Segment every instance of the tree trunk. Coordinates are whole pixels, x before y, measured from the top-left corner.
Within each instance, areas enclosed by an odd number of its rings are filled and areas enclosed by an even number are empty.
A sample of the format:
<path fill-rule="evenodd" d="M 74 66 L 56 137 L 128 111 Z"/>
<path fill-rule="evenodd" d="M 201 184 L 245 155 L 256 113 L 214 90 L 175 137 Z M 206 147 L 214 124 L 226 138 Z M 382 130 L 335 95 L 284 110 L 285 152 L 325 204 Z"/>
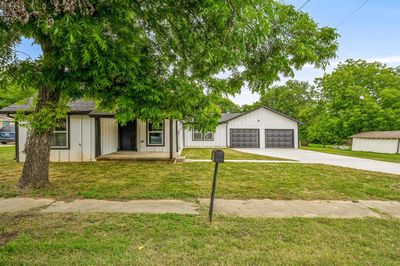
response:
<path fill-rule="evenodd" d="M 25 147 L 25 151 L 26 157 L 22 173 L 18 183 L 20 188 L 24 188 L 28 187 L 35 188 L 42 188 L 49 185 L 48 172 L 51 146 L 52 134 L 53 129 L 46 132 L 41 132 L 32 127 L 29 133 Z M 45 106 L 56 106 L 59 102 L 61 92 L 45 88 L 40 88 L 38 95 L 38 100 L 35 109 L 36 113 L 41 111 Z"/>

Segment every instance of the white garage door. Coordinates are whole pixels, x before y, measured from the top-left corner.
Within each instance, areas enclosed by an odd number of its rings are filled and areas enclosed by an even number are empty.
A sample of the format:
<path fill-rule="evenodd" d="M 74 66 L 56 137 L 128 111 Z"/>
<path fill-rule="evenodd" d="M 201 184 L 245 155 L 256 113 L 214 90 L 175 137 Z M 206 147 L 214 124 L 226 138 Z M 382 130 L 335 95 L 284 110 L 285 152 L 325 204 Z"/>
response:
<path fill-rule="evenodd" d="M 265 142 L 266 148 L 294 148 L 294 130 L 292 129 L 266 129 L 265 132 Z"/>
<path fill-rule="evenodd" d="M 259 130 L 257 129 L 230 129 L 230 147 L 235 148 L 258 148 L 260 147 L 259 142 Z"/>

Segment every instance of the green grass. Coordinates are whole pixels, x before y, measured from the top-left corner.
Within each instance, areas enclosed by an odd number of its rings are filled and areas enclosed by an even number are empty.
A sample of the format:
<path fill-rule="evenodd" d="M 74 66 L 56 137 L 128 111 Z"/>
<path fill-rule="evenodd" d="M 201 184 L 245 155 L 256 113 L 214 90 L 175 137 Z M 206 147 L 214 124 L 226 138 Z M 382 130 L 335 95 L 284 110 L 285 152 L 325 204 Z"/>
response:
<path fill-rule="evenodd" d="M 254 154 L 246 153 L 237 151 L 232 149 L 225 148 L 221 149 L 224 151 L 225 155 L 225 160 L 274 160 L 287 161 L 288 159 L 274 157 Z M 182 155 L 186 157 L 188 159 L 211 159 L 212 148 L 185 148 L 182 153 Z"/>
<path fill-rule="evenodd" d="M 400 154 L 386 154 L 370 152 L 355 151 L 347 150 L 340 150 L 332 148 L 332 146 L 326 146 L 325 148 L 321 145 L 313 144 L 308 145 L 310 146 L 302 147 L 302 149 L 309 150 L 326 153 L 340 155 L 354 157 L 384 161 L 399 163 L 400 163 Z"/>
<path fill-rule="evenodd" d="M 140 162 L 136 163 L 120 162 L 72 163 L 50 163 L 50 178 L 51 186 L 45 189 L 35 190 L 30 189 L 24 190 L 19 189 L 16 184 L 22 168 L 22 163 L 16 163 L 12 160 L 13 156 L 13 150 L 8 148 L 0 148 L 1 159 L 0 164 L 0 197 L 31 196 L 53 197 L 59 199 L 87 198 L 124 200 L 137 199 L 176 199 L 195 200 L 196 198 L 209 197 L 213 173 L 213 163 L 177 163 L 179 164 Z M 280 199 L 304 199 L 308 200 L 327 199 L 342 199 L 349 200 L 372 199 L 400 200 L 400 176 L 381 173 L 370 172 L 332 166 L 312 164 L 266 163 L 225 163 L 220 165 L 220 169 L 216 194 L 218 198 L 235 199 L 261 198 Z"/>
<path fill-rule="evenodd" d="M 398 265 L 400 258 L 400 219 L 273 219 L 250 219 L 216 216 L 214 223 L 210 226 L 205 215 L 195 216 L 163 215 L 93 214 L 48 214 L 27 213 L 19 215 L 0 215 L 0 265 Z"/>

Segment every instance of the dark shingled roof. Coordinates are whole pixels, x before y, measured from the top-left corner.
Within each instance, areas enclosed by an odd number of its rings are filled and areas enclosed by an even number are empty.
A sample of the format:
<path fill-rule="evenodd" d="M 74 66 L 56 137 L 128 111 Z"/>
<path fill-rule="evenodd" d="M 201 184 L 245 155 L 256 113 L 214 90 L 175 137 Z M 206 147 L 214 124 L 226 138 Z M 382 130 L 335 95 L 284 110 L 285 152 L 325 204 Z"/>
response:
<path fill-rule="evenodd" d="M 92 111 L 96 111 L 96 109 L 95 102 L 93 101 L 84 100 L 80 99 L 72 102 L 68 104 L 68 105 L 70 109 L 70 113 L 91 113 Z M 9 106 L 2 109 L 0 109 L 0 113 L 7 114 L 11 114 L 15 113 L 20 110 L 27 111 L 31 109 L 32 107 L 33 99 L 31 98 L 24 104 L 14 104 Z"/>
<path fill-rule="evenodd" d="M 96 110 L 96 106 L 94 101 L 80 99 L 72 102 L 68 104 L 70 109 L 69 113 L 85 113 L 91 116 L 113 116 L 113 113 L 98 111 Z M 239 113 L 222 113 L 221 120 L 220 118 L 219 123 L 225 123 L 236 118 L 249 113 L 260 108 L 264 108 L 275 113 L 287 118 L 296 122 L 301 123 L 301 122 L 297 120 L 286 115 L 276 111 L 271 108 L 263 106 L 265 107 L 260 107 L 247 112 Z M 11 114 L 15 113 L 19 110 L 23 110 L 26 111 L 30 110 L 32 106 L 33 98 L 30 98 L 26 104 L 14 104 L 0 110 L 0 114 Z"/>
<path fill-rule="evenodd" d="M 376 139 L 400 139 L 400 130 L 396 131 L 376 131 L 364 132 L 356 134 L 351 136 L 351 138 L 357 138 Z"/>
<path fill-rule="evenodd" d="M 223 123 L 227 121 L 237 117 L 243 114 L 244 113 L 222 113 L 220 118 L 219 123 Z"/>

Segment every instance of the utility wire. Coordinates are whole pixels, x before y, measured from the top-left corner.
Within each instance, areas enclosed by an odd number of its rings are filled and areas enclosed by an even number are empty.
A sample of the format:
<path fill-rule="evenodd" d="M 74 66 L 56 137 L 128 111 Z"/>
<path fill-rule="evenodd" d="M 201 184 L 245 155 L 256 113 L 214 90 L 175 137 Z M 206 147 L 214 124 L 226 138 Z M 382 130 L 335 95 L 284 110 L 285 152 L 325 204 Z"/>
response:
<path fill-rule="evenodd" d="M 308 0 L 304 3 L 302 3 L 304 4 L 300 6 L 297 11 L 303 10 L 301 9 L 303 8 L 312 0 Z"/>
<path fill-rule="evenodd" d="M 342 25 L 350 18 L 360 10 L 369 0 L 366 0 L 351 13 L 340 22 L 335 28 L 336 29 Z"/>

